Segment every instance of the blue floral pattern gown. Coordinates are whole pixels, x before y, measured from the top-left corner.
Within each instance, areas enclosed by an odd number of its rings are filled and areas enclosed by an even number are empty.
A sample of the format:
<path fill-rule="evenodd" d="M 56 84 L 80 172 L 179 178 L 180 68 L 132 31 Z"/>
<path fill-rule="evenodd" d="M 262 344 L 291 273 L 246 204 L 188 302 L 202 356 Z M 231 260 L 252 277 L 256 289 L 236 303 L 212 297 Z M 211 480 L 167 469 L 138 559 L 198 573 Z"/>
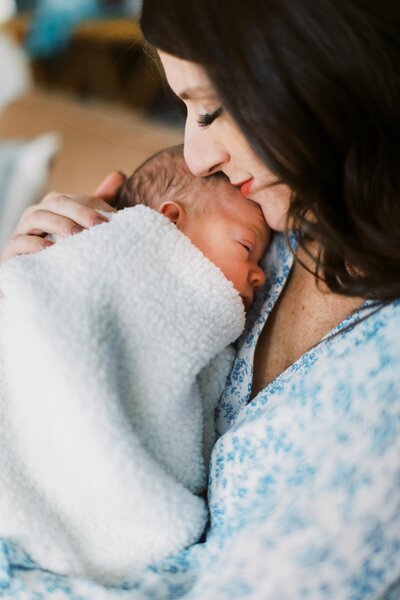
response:
<path fill-rule="evenodd" d="M 288 277 L 293 259 L 283 235 L 276 233 L 265 260 L 267 285 L 253 307 L 246 330 L 240 340 L 236 360 L 220 403 L 217 422 L 220 435 L 212 453 L 208 493 L 210 521 L 204 540 L 179 554 L 138 573 L 132 565 L 132 579 L 119 588 L 106 588 L 89 581 L 61 577 L 43 570 L 6 539 L 0 543 L 0 597 L 23 599 L 140 599 L 231 600 L 236 598 L 259 600 L 400 600 L 400 301 L 393 302 L 376 311 L 370 302 L 366 302 L 250 401 L 253 357 L 258 337 Z"/>

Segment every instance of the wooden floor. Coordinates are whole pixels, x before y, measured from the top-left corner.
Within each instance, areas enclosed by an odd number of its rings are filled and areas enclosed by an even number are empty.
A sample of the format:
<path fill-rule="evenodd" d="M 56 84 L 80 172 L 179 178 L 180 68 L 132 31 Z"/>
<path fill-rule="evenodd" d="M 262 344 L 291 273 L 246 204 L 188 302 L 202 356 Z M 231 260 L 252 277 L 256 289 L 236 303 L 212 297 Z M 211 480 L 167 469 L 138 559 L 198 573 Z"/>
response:
<path fill-rule="evenodd" d="M 50 173 L 45 191 L 55 190 L 71 193 L 93 193 L 97 186 L 107 174 L 115 170 L 122 170 L 128 174 L 144 160 L 159 149 L 183 142 L 183 130 L 148 120 L 144 116 L 115 106 L 96 104 L 84 104 L 73 99 L 36 89 L 28 95 L 7 107 L 0 115 L 0 139 L 30 138 L 39 134 L 56 130 L 62 137 L 63 144 Z"/>

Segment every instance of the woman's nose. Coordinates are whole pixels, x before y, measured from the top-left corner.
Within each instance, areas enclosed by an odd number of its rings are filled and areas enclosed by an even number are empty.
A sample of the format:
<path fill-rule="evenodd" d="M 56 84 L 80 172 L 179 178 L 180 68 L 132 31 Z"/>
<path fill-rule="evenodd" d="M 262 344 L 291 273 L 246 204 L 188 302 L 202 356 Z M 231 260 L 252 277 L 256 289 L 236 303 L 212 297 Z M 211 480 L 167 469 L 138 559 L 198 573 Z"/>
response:
<path fill-rule="evenodd" d="M 188 167 L 194 175 L 204 177 L 219 171 L 223 170 L 223 166 L 229 161 L 229 154 L 225 149 L 222 142 L 215 138 L 209 130 L 203 129 L 196 123 L 191 123 L 187 122 L 185 127 L 184 146 L 184 157 Z"/>
<path fill-rule="evenodd" d="M 264 285 L 266 280 L 266 277 L 264 272 L 262 268 L 257 264 L 251 268 L 249 275 L 249 279 L 250 283 L 253 288 L 258 288 Z"/>

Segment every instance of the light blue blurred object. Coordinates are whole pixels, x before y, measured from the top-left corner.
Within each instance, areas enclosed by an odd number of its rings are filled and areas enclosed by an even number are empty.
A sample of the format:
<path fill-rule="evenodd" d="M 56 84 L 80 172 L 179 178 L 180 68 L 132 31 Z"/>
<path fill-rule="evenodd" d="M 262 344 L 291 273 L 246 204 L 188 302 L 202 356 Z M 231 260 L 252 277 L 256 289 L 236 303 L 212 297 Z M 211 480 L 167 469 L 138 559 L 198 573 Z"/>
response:
<path fill-rule="evenodd" d="M 40 199 L 47 177 L 52 158 L 54 157 L 61 145 L 61 138 L 56 132 L 50 132 L 30 140 L 0 141 L 0 250 L 5 246 L 24 210 L 31 204 Z"/>
<path fill-rule="evenodd" d="M 75 28 L 82 20 L 99 16 L 101 12 L 99 5 L 98 0 L 39 0 L 32 29 L 27 39 L 26 46 L 29 53 L 32 57 L 46 57 L 63 50 L 67 47 L 71 34 Z"/>
<path fill-rule="evenodd" d="M 142 5 L 142 0 L 125 0 L 124 3 L 124 10 L 126 15 L 129 16 L 134 17 L 138 17 L 141 11 Z"/>

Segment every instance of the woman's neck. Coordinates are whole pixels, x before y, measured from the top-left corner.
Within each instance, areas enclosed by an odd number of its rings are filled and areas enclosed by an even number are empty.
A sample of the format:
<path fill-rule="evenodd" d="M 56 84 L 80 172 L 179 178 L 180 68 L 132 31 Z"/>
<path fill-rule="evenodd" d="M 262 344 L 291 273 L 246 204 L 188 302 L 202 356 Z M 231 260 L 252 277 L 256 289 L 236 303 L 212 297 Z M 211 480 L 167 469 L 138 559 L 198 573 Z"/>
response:
<path fill-rule="evenodd" d="M 313 323 L 316 327 L 320 324 L 326 323 L 327 330 L 324 335 L 327 333 L 353 311 L 358 309 L 365 299 L 362 298 L 345 296 L 332 292 L 324 282 L 316 278 L 313 273 L 315 269 L 315 263 L 312 257 L 302 249 L 298 249 L 290 277 L 287 286 L 287 292 L 291 298 L 297 298 L 299 303 L 299 309 L 309 315 Z M 311 253 L 314 250 L 310 248 Z"/>
<path fill-rule="evenodd" d="M 323 282 L 319 281 L 305 267 L 312 269 L 314 264 L 311 258 L 300 249 L 287 282 L 266 323 L 257 345 L 254 364 L 253 397 L 264 387 L 315 345 L 351 313 L 358 309 L 363 302 L 362 298 L 344 296 L 331 292 Z"/>

